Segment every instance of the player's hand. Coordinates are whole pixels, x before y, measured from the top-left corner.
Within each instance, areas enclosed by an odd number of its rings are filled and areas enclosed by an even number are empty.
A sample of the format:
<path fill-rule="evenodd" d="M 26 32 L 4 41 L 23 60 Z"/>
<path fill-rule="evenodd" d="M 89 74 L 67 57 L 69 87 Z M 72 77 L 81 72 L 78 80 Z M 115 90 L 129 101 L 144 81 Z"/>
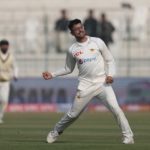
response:
<path fill-rule="evenodd" d="M 109 76 L 107 76 L 105 82 L 107 83 L 105 84 L 109 84 L 113 83 L 113 77 Z"/>
<path fill-rule="evenodd" d="M 42 73 L 43 77 L 45 80 L 49 80 L 52 79 L 52 74 L 51 73 L 46 71 L 47 72 L 44 72 Z"/>

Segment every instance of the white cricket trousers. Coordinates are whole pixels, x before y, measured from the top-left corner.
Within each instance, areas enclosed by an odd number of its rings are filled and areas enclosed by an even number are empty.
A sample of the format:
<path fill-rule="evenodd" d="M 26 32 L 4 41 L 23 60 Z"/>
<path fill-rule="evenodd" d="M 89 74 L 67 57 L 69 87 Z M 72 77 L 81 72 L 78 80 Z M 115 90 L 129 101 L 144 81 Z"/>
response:
<path fill-rule="evenodd" d="M 132 137 L 133 135 L 132 131 L 126 118 L 123 112 L 119 106 L 117 101 L 116 98 L 116 97 L 112 88 L 111 85 L 105 85 L 107 84 L 102 85 L 96 84 L 84 90 L 78 90 L 73 104 L 71 108 L 65 116 L 55 125 L 54 130 L 58 131 L 58 133 L 62 133 L 66 127 L 67 127 L 77 119 L 82 112 L 83 112 L 87 105 L 93 97 L 97 97 L 112 113 L 116 120 L 120 128 L 121 128 L 122 134 L 125 137 Z"/>
<path fill-rule="evenodd" d="M 0 82 L 0 120 L 2 120 L 4 115 L 4 112 L 7 106 L 9 97 L 10 85 L 10 83 L 8 82 Z"/>

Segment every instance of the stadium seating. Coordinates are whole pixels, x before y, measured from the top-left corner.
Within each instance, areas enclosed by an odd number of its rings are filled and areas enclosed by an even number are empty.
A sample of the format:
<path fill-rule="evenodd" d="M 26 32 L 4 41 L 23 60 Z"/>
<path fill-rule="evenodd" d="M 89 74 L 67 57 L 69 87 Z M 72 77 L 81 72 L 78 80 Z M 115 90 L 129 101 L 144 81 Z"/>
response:
<path fill-rule="evenodd" d="M 149 66 L 150 53 L 149 49 L 150 29 L 149 30 L 150 22 L 150 12 L 147 6 L 142 7 L 144 8 L 138 7 L 144 4 L 148 3 L 149 0 L 142 1 L 143 3 L 135 0 L 131 2 L 135 9 L 131 11 L 132 15 L 128 17 L 131 17 L 132 21 L 131 26 L 131 34 L 130 41 L 126 34 L 125 26 L 126 22 L 126 15 L 121 5 L 122 0 L 114 0 L 113 6 L 109 3 L 105 2 L 101 0 L 95 0 L 94 3 L 90 0 L 85 3 L 79 0 L 73 1 L 74 0 L 67 1 L 67 7 L 66 4 L 66 0 L 57 1 L 53 1 L 53 5 L 51 5 L 51 2 L 46 0 L 38 0 L 38 4 L 36 0 L 31 0 L 29 5 L 27 1 L 13 0 L 6 0 L 2 2 L 0 9 L 0 39 L 6 38 L 10 40 L 12 52 L 14 51 L 19 68 L 21 77 L 40 76 L 43 70 L 55 70 L 61 67 L 64 62 L 65 58 L 65 54 L 57 54 L 55 48 L 55 40 L 54 23 L 59 16 L 59 11 L 63 8 L 68 9 L 68 14 L 69 18 L 78 18 L 83 19 L 87 16 L 87 11 L 91 6 L 91 2 L 95 11 L 95 15 L 98 20 L 99 14 L 104 11 L 107 13 L 109 19 L 112 21 L 116 28 L 116 31 L 114 35 L 114 39 L 115 43 L 109 47 L 110 48 L 116 60 L 118 76 L 149 76 L 150 69 Z M 72 76 L 77 75 L 77 70 L 71 75 Z M 139 13 L 141 9 L 144 10 L 144 13 Z M 138 25 L 139 19 L 144 18 Z M 45 28 L 48 29 L 48 33 L 45 32 Z M 72 40 L 71 37 L 69 42 L 71 44 Z M 80 7 L 78 5 L 80 2 Z"/>

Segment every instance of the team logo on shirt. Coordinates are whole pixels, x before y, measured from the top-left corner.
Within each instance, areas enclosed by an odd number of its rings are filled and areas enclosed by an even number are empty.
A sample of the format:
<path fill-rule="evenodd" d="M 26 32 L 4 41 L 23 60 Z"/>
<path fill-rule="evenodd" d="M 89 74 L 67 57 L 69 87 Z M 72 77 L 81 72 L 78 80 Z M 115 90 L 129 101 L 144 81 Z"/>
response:
<path fill-rule="evenodd" d="M 90 57 L 92 58 L 79 59 L 78 63 L 81 64 L 89 62 L 96 61 L 96 57 Z"/>
<path fill-rule="evenodd" d="M 96 50 L 92 48 L 92 49 L 89 50 L 92 51 L 92 52 Z"/>
<path fill-rule="evenodd" d="M 83 52 L 82 50 L 79 51 L 74 53 L 73 56 L 75 57 L 76 55 L 76 57 L 84 53 Z"/>

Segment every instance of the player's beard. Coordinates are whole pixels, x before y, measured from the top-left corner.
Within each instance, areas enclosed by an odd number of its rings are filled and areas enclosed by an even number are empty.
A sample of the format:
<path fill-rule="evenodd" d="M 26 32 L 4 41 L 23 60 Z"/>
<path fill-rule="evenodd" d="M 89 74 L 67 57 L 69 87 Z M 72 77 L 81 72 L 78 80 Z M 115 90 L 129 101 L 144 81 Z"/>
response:
<path fill-rule="evenodd" d="M 85 39 L 86 33 L 87 32 L 82 31 L 84 32 L 80 32 L 79 34 L 76 38 L 79 40 L 83 39 L 84 37 Z"/>
<path fill-rule="evenodd" d="M 9 49 L 1 49 L 1 52 L 4 54 L 6 54 L 8 50 Z"/>
<path fill-rule="evenodd" d="M 80 34 L 81 38 L 84 38 L 86 36 L 86 32 L 84 31 L 83 30 Z"/>

